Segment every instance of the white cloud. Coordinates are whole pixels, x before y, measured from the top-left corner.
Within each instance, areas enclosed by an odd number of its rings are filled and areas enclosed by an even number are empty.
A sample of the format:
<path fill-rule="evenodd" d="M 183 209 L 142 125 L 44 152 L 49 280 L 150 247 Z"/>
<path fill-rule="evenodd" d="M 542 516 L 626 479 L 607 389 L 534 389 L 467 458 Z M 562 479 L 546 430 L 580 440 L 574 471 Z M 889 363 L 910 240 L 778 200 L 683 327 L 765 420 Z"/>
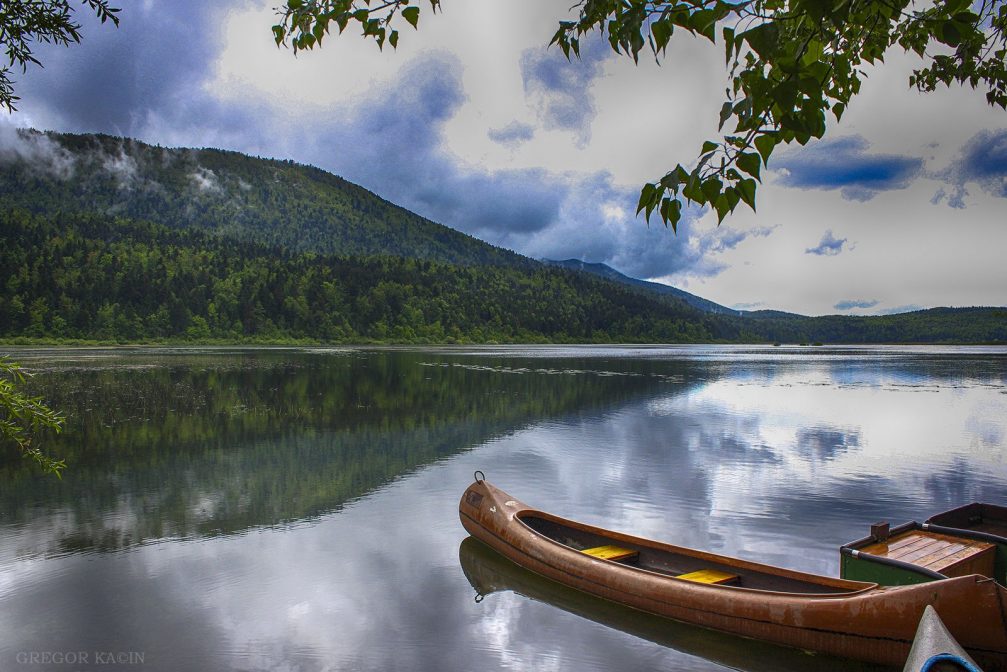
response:
<path fill-rule="evenodd" d="M 422 13 L 420 31 L 404 30 L 398 50 L 378 51 L 376 45 L 355 35 L 329 36 L 321 50 L 294 55 L 272 44 L 273 1 L 207 8 L 200 3 L 124 8 L 124 26 L 112 31 L 90 26 L 84 43 L 68 50 L 41 50 L 47 69 L 30 73 L 17 123 L 33 121 L 58 130 L 126 133 L 171 146 L 213 146 L 312 163 L 338 172 L 409 208 L 531 255 L 605 262 L 631 275 L 668 279 L 723 305 L 745 304 L 815 314 L 830 312 L 843 300 L 871 296 L 880 312 L 903 306 L 1002 304 L 1007 273 L 997 251 L 1007 248 L 1000 183 L 959 171 L 963 147 L 985 129 L 1003 129 L 1002 112 L 989 108 L 981 93 L 957 87 L 924 95 L 908 89 L 907 77 L 916 60 L 892 50 L 881 67 L 874 68 L 840 123 L 830 123 L 830 138 L 859 137 L 875 156 L 921 157 L 925 167 L 890 191 L 846 192 L 870 200 L 844 200 L 839 192 L 788 188 L 794 170 L 769 170 L 759 191 L 757 215 L 743 206 L 718 229 L 714 214 L 691 211 L 678 236 L 634 216 L 637 189 L 679 162 L 690 164 L 704 139 L 716 136 L 716 119 L 726 83 L 721 46 L 677 34 L 660 68 L 646 55 L 637 66 L 628 58 L 608 56 L 579 75 L 577 94 L 585 105 L 579 129 L 543 120 L 537 92 L 526 90 L 521 57 L 551 58 L 545 48 L 559 18 L 569 17 L 570 3 L 557 0 L 492 0 L 447 4 L 439 14 Z M 388 101 L 409 101 L 415 89 L 405 76 L 445 82 L 445 115 L 419 115 L 409 124 L 408 107 L 365 128 L 363 110 L 389 111 Z M 858 244 L 828 258 L 804 253 L 827 231 Z M 209 13 L 196 23 L 182 20 L 194 11 Z M 354 145 L 365 129 L 372 144 Z M 112 102 L 88 104 L 98 94 Z"/>

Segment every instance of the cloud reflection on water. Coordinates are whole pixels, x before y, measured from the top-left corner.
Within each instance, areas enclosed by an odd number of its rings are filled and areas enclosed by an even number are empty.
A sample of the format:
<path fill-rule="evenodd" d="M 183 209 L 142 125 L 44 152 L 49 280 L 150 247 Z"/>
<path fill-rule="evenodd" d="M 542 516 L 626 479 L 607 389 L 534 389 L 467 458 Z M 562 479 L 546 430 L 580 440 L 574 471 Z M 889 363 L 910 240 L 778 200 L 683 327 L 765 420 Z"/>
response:
<path fill-rule="evenodd" d="M 747 359 L 726 348 L 727 357 L 678 361 L 682 348 L 629 357 L 603 350 L 575 359 L 554 353 L 548 362 L 468 352 L 440 356 L 485 368 L 448 368 L 496 405 L 524 404 L 522 413 L 501 412 L 503 422 L 466 453 L 450 449 L 297 526 L 237 527 L 234 533 L 50 558 L 18 554 L 72 521 L 40 507 L 35 518 L 0 528 L 0 588 L 6 608 L 0 613 L 0 668 L 18 651 L 106 647 L 146 650 L 145 669 L 433 670 L 510 669 L 602 670 L 619 669 L 722 670 L 727 660 L 607 625 L 520 592 L 501 592 L 478 604 L 457 560 L 464 534 L 457 520 L 457 499 L 475 468 L 525 502 L 563 516 L 685 545 L 822 573 L 837 572 L 839 544 L 862 536 L 871 521 L 916 518 L 974 499 L 1000 500 L 1007 485 L 1002 425 L 1007 415 L 1003 357 L 854 357 L 780 356 L 767 349 Z M 428 377 L 428 352 L 406 367 L 376 368 L 394 385 L 411 366 Z M 590 387 L 571 402 L 532 403 L 562 393 L 554 382 Z M 610 371 L 652 375 L 560 376 L 535 370 Z M 301 492 L 276 485 L 278 498 Z M 449 433 L 461 442 L 479 432 Z"/>

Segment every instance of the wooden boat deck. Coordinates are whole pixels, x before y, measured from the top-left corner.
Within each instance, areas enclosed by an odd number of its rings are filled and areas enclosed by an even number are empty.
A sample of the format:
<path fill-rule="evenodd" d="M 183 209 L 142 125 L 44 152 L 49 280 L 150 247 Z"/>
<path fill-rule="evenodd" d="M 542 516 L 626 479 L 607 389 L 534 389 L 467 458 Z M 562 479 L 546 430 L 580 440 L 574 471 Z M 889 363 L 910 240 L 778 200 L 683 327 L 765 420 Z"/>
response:
<path fill-rule="evenodd" d="M 814 594 L 841 594 L 850 592 L 849 586 L 836 586 L 815 582 L 805 581 L 788 576 L 756 571 L 748 568 L 714 562 L 710 559 L 627 542 L 623 540 L 614 541 L 609 538 L 538 516 L 527 515 L 520 518 L 523 523 L 536 532 L 567 547 L 593 556 L 662 575 L 694 582 L 789 593 Z"/>
<path fill-rule="evenodd" d="M 922 567 L 950 577 L 977 574 L 992 576 L 995 550 L 995 545 L 984 541 L 951 536 L 927 530 L 918 530 L 914 529 L 858 549 L 862 553 L 890 559 Z"/>

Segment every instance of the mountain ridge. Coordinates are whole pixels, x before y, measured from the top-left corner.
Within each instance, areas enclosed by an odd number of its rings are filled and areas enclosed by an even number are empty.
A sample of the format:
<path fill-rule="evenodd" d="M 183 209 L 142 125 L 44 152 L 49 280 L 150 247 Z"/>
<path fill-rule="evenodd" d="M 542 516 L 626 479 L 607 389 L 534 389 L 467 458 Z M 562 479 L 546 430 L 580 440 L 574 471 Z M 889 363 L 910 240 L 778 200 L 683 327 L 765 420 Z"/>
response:
<path fill-rule="evenodd" d="M 113 136 L 58 134 L 27 130 L 0 136 L 0 210 L 3 220 L 5 291 L 0 293 L 0 338 L 97 338 L 125 342 L 167 339 L 305 339 L 326 342 L 578 342 L 1007 343 L 1007 310 L 1000 308 L 934 309 L 891 316 L 804 316 L 773 311 L 735 311 L 679 289 L 628 277 L 605 265 L 570 261 L 544 263 L 489 244 L 416 215 L 340 177 L 311 166 L 214 149 L 171 149 Z"/>
<path fill-rule="evenodd" d="M 694 307 L 709 313 L 738 316 L 746 315 L 748 311 L 735 310 L 669 285 L 643 280 L 626 275 L 603 263 L 597 262 L 586 262 L 576 259 L 556 260 L 543 258 L 539 260 L 544 263 L 573 270 L 577 270 L 593 274 L 613 281 L 681 299 Z"/>
<path fill-rule="evenodd" d="M 238 152 L 207 148 L 167 148 L 131 139 L 98 134 L 65 134 L 21 129 L 7 148 L 0 148 L 0 181 L 5 185 L 0 204 L 46 215 L 64 212 L 96 213 L 152 222 L 174 228 L 191 227 L 302 252 L 356 256 L 385 254 L 461 264 L 528 265 L 533 260 L 431 221 L 390 202 L 364 188 L 319 168 L 286 160 L 253 157 Z"/>

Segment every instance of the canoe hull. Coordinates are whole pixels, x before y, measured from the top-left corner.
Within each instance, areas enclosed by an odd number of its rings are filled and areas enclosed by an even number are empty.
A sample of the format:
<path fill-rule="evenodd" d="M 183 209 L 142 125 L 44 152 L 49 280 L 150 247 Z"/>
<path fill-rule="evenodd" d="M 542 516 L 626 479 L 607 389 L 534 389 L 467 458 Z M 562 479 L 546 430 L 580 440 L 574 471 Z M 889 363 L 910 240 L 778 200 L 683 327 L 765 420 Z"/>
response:
<path fill-rule="evenodd" d="M 725 632 L 807 650 L 874 663 L 901 666 L 905 661 L 926 604 L 933 605 L 950 631 L 988 671 L 1007 670 L 1007 628 L 1002 615 L 1007 608 L 1007 592 L 993 581 L 974 575 L 913 586 L 886 587 L 819 577 L 823 584 L 842 587 L 843 592 L 827 594 L 779 592 L 693 583 L 588 556 L 535 532 L 520 519 L 531 514 L 545 516 L 483 480 L 466 489 L 459 506 L 460 520 L 468 532 L 514 562 L 548 578 L 580 590 L 649 613 Z M 615 541 L 682 550 L 656 542 L 590 528 L 605 533 Z M 745 569 L 757 566 L 753 563 L 691 551 L 695 555 L 704 555 L 721 564 L 734 563 Z M 786 570 L 774 570 L 799 577 L 810 576 Z M 570 525 L 589 528 L 571 520 Z"/>

